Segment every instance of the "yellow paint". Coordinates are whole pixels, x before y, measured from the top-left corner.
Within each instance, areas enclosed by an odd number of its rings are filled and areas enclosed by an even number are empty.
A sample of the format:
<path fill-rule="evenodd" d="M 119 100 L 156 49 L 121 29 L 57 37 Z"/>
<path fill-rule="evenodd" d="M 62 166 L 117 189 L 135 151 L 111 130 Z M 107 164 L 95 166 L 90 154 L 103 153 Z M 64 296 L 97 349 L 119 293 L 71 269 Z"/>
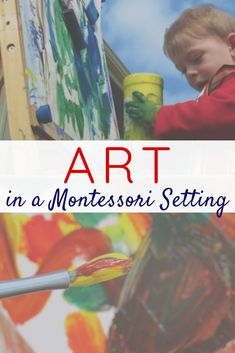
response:
<path fill-rule="evenodd" d="M 13 214 L 5 213 L 7 214 L 3 214 L 3 217 L 5 225 L 14 254 L 18 252 L 22 253 L 26 253 L 26 247 L 24 233 L 22 229 L 22 225 L 26 223 L 26 222 L 31 218 L 24 214 Z"/>
<path fill-rule="evenodd" d="M 32 84 L 32 87 L 35 88 L 36 88 L 37 77 L 35 75 L 27 66 L 25 69 L 25 73 L 26 75 L 30 80 Z"/>
<path fill-rule="evenodd" d="M 214 245 L 214 251 L 215 253 L 219 253 L 222 249 L 222 243 L 220 242 L 216 242 Z"/>
<path fill-rule="evenodd" d="M 72 214 L 67 213 L 66 216 L 67 220 L 63 219 L 65 218 L 58 219 L 58 226 L 63 234 L 63 235 L 67 235 L 76 230 L 80 229 L 81 227 L 81 226 Z"/>
<path fill-rule="evenodd" d="M 101 228 L 102 232 L 106 234 L 110 239 L 112 243 L 123 244 L 127 249 L 129 254 L 133 254 L 137 249 L 143 239 L 148 235 L 151 228 L 151 217 L 147 214 L 139 214 L 141 213 L 127 214 L 124 213 L 119 215 L 118 223 L 113 225 Z"/>
<path fill-rule="evenodd" d="M 126 235 L 125 239 L 126 241 L 129 245 L 132 251 L 136 251 L 137 247 L 139 246 L 141 241 L 148 235 L 151 228 L 151 224 L 149 216 L 144 214 L 127 214 L 123 213 L 120 217 L 120 224 L 121 224 Z"/>
<path fill-rule="evenodd" d="M 71 283 L 70 287 L 84 286 L 91 285 L 103 282 L 117 278 L 122 276 L 126 274 L 126 268 L 125 266 L 126 262 L 129 258 L 129 257 L 123 254 L 119 253 L 110 253 L 95 258 L 92 260 L 86 263 L 86 265 L 91 265 L 99 260 L 106 259 L 111 259 L 110 262 L 110 267 L 106 268 L 102 268 L 94 271 L 91 275 L 85 276 L 81 276 L 77 277 L 77 279 Z M 124 262 L 122 263 L 115 263 L 115 260 L 124 260 Z M 113 261 L 113 266 L 112 264 Z"/>

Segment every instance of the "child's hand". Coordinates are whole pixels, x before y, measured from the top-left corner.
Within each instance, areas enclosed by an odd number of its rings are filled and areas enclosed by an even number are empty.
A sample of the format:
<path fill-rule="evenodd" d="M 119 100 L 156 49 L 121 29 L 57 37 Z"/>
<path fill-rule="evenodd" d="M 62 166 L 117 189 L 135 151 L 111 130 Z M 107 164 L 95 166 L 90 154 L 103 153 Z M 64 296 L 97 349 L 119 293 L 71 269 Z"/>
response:
<path fill-rule="evenodd" d="M 157 105 L 153 102 L 149 100 L 141 92 L 137 91 L 136 91 L 132 93 L 133 97 L 133 101 L 125 103 L 125 110 L 128 115 L 130 118 L 138 120 L 151 124 L 153 123 L 156 117 L 157 111 L 159 110 L 160 106 Z"/>

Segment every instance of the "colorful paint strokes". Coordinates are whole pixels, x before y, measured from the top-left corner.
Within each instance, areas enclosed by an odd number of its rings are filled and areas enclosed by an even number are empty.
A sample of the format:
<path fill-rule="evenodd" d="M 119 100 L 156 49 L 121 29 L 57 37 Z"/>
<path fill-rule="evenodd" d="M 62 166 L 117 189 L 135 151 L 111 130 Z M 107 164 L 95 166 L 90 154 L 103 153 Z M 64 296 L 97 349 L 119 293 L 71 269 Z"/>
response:
<path fill-rule="evenodd" d="M 93 263 L 88 261 L 98 257 L 101 261 L 96 264 L 94 274 L 100 276 L 99 266 L 115 266 L 114 270 L 119 272 L 119 264 L 126 261 L 128 255 L 133 255 L 142 239 L 149 233 L 150 219 L 148 215 L 137 214 L 133 215 L 111 214 L 37 214 L 33 215 L 21 214 L 5 214 L 0 216 L 0 280 L 18 278 L 51 272 L 64 268 L 72 271 L 77 268 L 83 268 L 83 264 L 88 262 L 87 270 L 91 270 Z M 77 288 L 70 288 L 64 291 L 54 291 L 38 292 L 15 297 L 2 299 L 1 303 L 3 314 L 9 317 L 15 330 L 17 329 L 27 343 L 38 353 L 45 353 L 49 345 L 51 351 L 59 353 L 76 352 L 100 352 L 105 353 L 105 349 L 108 332 L 113 317 L 113 313 L 124 279 L 121 278 L 98 284 Z M 118 250 L 123 251 L 123 255 L 119 254 L 118 260 L 111 258 L 111 264 L 108 256 L 107 263 L 103 256 Z M 51 327 L 53 327 L 53 337 L 46 338 Z M 128 244 L 129 232 L 133 233 L 132 240 Z M 84 337 L 92 337 L 89 343 Z M 105 277 L 109 276 L 107 271 Z"/>
<path fill-rule="evenodd" d="M 1 301 L 1 310 L 3 315 L 10 320 L 13 331 L 19 333 L 27 346 L 25 353 L 31 347 L 36 353 L 45 353 L 50 346 L 50 351 L 61 353 L 85 353 L 100 352 L 119 353 L 140 352 L 167 353 L 172 352 L 183 353 L 232 353 L 234 349 L 234 324 L 235 320 L 234 305 L 235 292 L 234 283 L 235 254 L 234 231 L 234 216 L 230 213 L 218 223 L 214 216 L 199 214 L 159 214 L 151 216 L 147 214 L 45 214 L 27 215 L 23 214 L 3 214 L 0 218 L 0 280 L 11 279 L 54 271 L 63 268 L 73 270 L 79 268 L 93 273 L 93 259 L 98 256 L 103 262 L 103 255 L 118 251 L 130 256 L 136 253 L 133 267 L 125 281 L 121 278 L 99 284 L 78 288 L 70 288 L 64 291 L 39 292 L 11 298 L 6 298 Z M 14 342 L 9 341 L 10 351 L 14 352 Z M 53 326 L 53 335 L 47 335 Z M 88 261 L 88 267 L 82 265 Z"/>
<path fill-rule="evenodd" d="M 43 106 L 49 106 L 53 122 L 57 128 L 58 140 L 68 136 L 73 139 L 115 139 L 119 137 L 108 73 L 100 28 L 101 8 L 101 1 L 92 2 L 86 7 L 83 1 L 77 0 L 66 1 L 58 0 L 19 0 L 22 25 L 24 48 L 26 64 L 25 73 L 27 77 L 30 101 L 36 110 Z"/>

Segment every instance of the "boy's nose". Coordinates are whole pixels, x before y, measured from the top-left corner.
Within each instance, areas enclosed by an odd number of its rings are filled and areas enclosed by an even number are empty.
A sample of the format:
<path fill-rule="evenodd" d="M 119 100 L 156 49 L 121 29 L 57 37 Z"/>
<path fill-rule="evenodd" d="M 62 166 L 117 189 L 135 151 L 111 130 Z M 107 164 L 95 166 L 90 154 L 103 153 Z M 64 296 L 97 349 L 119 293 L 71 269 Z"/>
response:
<path fill-rule="evenodd" d="M 198 74 L 197 70 L 193 69 L 194 68 L 190 68 L 186 70 L 186 77 L 190 85 L 193 87 L 195 86 L 197 80 Z"/>
<path fill-rule="evenodd" d="M 193 68 L 190 67 L 186 69 L 186 76 L 188 79 L 193 78 L 197 76 L 197 70 Z"/>

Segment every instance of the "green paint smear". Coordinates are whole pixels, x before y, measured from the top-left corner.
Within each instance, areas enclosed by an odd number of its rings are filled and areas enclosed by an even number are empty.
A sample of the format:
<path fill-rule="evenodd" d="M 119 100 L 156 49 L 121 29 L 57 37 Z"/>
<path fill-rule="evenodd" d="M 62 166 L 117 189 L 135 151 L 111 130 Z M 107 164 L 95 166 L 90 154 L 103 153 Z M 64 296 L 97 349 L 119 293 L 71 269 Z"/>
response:
<path fill-rule="evenodd" d="M 57 98 L 57 102 L 59 114 L 60 127 L 64 130 L 65 128 L 65 121 L 69 122 L 71 121 L 74 131 L 79 131 L 80 136 L 83 137 L 84 125 L 84 120 L 82 111 L 80 106 L 70 100 L 66 99 L 64 92 L 63 86 L 61 84 L 57 83 L 57 88 L 56 92 Z"/>
<path fill-rule="evenodd" d="M 89 85 L 89 99 L 85 102 L 81 93 L 81 87 L 82 83 L 79 80 L 73 49 L 73 44 L 70 36 L 64 23 L 61 2 L 58 0 L 52 2 L 46 1 L 46 8 L 47 20 L 50 25 L 51 37 L 51 44 L 53 56 L 57 66 L 57 106 L 59 114 L 59 126 L 65 131 L 69 133 L 66 129 L 66 123 L 70 123 L 75 132 L 79 132 L 80 138 L 84 137 L 85 123 L 88 128 L 90 136 L 95 136 L 98 131 L 103 138 L 109 138 L 111 125 L 112 113 L 110 98 L 106 92 L 105 84 L 108 76 L 107 69 L 102 62 L 103 52 L 100 53 L 101 57 L 101 70 L 99 78 L 99 82 L 95 82 L 89 58 L 91 54 L 86 48 L 80 52 L 85 74 Z M 87 18 L 84 12 L 83 5 L 77 2 L 80 17 L 79 22 L 85 38 L 87 39 Z M 97 121 L 94 123 L 94 113 L 98 113 Z M 75 93 L 75 100 L 72 99 Z"/>
<path fill-rule="evenodd" d="M 110 214 L 108 213 L 75 213 L 73 215 L 78 222 L 84 227 L 93 227 L 97 226 L 98 223 L 104 219 Z"/>
<path fill-rule="evenodd" d="M 112 112 L 111 109 L 108 95 L 106 94 L 108 93 L 104 93 L 102 96 L 101 116 L 102 118 L 101 122 L 102 126 L 102 130 L 104 134 L 105 138 L 108 138 L 110 131 L 110 117 Z"/>
<path fill-rule="evenodd" d="M 52 21 L 54 25 L 54 35 L 56 39 L 57 63 L 57 72 L 58 76 L 57 89 L 57 105 L 59 113 L 59 124 L 62 129 L 65 130 L 66 121 L 71 123 L 75 132 L 78 131 L 81 138 L 83 137 L 84 129 L 84 118 L 81 107 L 78 103 L 73 101 L 65 96 L 65 87 L 68 92 L 76 92 L 77 98 L 81 103 L 80 86 L 74 59 L 74 55 L 72 43 L 70 36 L 64 24 L 63 16 L 60 1 L 56 0 L 53 5 L 54 18 L 50 12 L 49 5 L 47 5 L 47 13 L 48 21 Z"/>
<path fill-rule="evenodd" d="M 76 69 L 70 64 L 73 64 L 74 60 L 74 55 L 72 47 L 72 42 L 69 34 L 64 24 L 62 9 L 59 0 L 55 0 L 57 1 L 54 1 L 54 6 L 53 8 L 54 12 L 55 36 L 57 41 L 58 47 L 59 56 L 58 61 L 58 73 L 63 74 L 65 73 L 64 66 L 64 65 L 68 66 L 71 65 L 72 71 L 72 73 L 76 73 Z"/>
<path fill-rule="evenodd" d="M 83 310 L 90 311 L 98 311 L 103 309 L 107 306 L 112 304 L 111 303 L 106 294 L 106 293 L 103 288 L 100 284 L 96 284 L 91 286 L 75 288 L 71 288 L 64 291 L 63 295 L 65 300 L 70 303 Z"/>

